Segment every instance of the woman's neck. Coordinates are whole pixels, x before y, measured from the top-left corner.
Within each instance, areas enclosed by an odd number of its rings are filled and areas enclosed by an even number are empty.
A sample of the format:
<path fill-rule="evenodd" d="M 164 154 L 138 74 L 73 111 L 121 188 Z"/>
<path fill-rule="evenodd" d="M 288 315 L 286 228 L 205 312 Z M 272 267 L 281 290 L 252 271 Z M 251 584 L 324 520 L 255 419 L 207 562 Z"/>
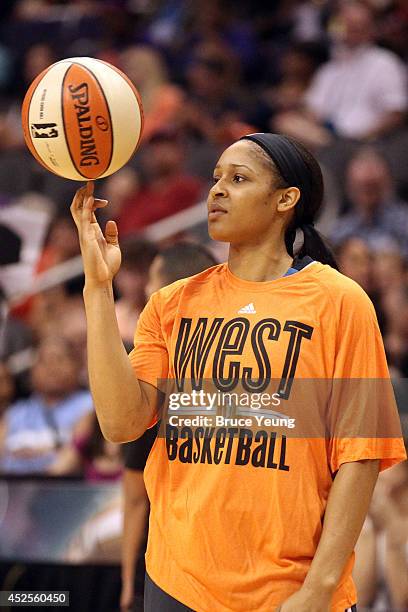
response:
<path fill-rule="evenodd" d="M 293 259 L 287 252 L 284 243 L 272 249 L 269 243 L 262 246 L 258 245 L 230 245 L 228 261 L 229 268 L 234 275 L 243 280 L 262 282 L 273 280 L 282 277 L 291 265 Z"/>

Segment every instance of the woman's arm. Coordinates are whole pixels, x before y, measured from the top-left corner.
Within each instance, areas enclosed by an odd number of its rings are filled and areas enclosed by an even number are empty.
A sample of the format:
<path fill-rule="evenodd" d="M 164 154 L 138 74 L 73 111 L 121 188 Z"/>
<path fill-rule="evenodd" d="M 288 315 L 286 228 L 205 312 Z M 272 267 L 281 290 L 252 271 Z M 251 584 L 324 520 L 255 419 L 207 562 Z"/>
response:
<path fill-rule="evenodd" d="M 374 600 L 377 588 L 377 563 L 376 540 L 376 533 L 371 518 L 368 516 L 363 526 L 362 531 L 358 539 L 355 549 L 356 558 L 353 570 L 353 578 L 357 589 L 359 605 L 364 608 L 368 608 L 372 601 Z"/>
<path fill-rule="evenodd" d="M 84 291 L 84 299 L 87 321 L 87 346 L 89 381 L 97 415 L 104 437 L 113 442 L 126 442 L 141 437 L 153 419 L 157 394 L 154 387 L 137 379 L 123 344 L 119 331 L 115 313 L 112 285 L 110 281 L 104 286 L 86 283 Z"/>
<path fill-rule="evenodd" d="M 104 436 L 112 442 L 124 442 L 140 437 L 153 419 L 157 395 L 154 386 L 137 380 L 120 336 L 115 313 L 112 284 L 112 280 L 120 267 L 121 257 L 116 224 L 112 221 L 107 222 L 105 234 L 103 234 L 94 214 L 95 209 L 108 203 L 103 200 L 95 200 L 93 196 L 93 183 L 88 183 L 86 187 L 78 190 L 71 205 L 71 212 L 78 230 L 85 275 L 84 299 L 87 319 L 87 340 L 89 381 L 99 422 Z"/>
<path fill-rule="evenodd" d="M 342 464 L 337 473 L 330 492 L 324 517 L 322 534 L 313 560 L 303 585 L 300 590 L 286 600 L 279 609 L 282 612 L 325 612 L 330 610 L 330 602 L 342 575 L 345 566 L 352 553 L 367 513 L 379 470 L 379 460 L 365 460 Z"/>
<path fill-rule="evenodd" d="M 385 572 L 386 582 L 393 606 L 399 610 L 408 610 L 408 537 L 407 518 L 406 514 L 401 511 L 393 499 L 390 496 L 387 501 L 388 511 L 385 526 L 386 545 L 385 558 Z"/>

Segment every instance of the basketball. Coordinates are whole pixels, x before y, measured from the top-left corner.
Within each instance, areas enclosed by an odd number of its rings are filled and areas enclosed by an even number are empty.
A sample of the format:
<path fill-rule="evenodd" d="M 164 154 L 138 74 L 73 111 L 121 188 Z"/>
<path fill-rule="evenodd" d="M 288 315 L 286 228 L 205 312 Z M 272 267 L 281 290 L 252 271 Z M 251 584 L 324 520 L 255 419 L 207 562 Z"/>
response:
<path fill-rule="evenodd" d="M 51 65 L 38 75 L 31 84 L 25 96 L 22 107 L 22 122 L 25 141 L 30 151 L 38 162 L 48 170 L 61 177 L 82 181 L 107 177 L 126 164 L 138 147 L 143 129 L 143 110 L 139 93 L 127 76 L 115 67 L 103 61 L 86 57 L 64 59 Z"/>

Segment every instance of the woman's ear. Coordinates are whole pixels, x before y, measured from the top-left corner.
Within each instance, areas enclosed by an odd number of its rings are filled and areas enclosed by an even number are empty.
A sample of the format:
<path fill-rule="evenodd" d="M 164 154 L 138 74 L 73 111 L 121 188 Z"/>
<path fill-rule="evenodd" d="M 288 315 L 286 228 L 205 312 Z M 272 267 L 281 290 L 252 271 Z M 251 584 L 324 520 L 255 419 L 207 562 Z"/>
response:
<path fill-rule="evenodd" d="M 291 209 L 296 205 L 300 198 L 300 190 L 296 187 L 291 187 L 286 189 L 282 189 L 280 195 L 279 193 L 277 207 L 278 212 L 285 212 Z"/>

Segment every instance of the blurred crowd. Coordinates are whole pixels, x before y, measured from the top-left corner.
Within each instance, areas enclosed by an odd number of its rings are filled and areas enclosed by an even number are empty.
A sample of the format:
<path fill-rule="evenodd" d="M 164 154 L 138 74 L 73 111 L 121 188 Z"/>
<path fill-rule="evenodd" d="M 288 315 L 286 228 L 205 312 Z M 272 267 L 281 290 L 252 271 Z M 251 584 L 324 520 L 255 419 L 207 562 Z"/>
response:
<path fill-rule="evenodd" d="M 49 174 L 33 159 L 24 144 L 20 120 L 21 102 L 32 79 L 49 65 L 65 57 L 90 56 L 110 62 L 126 72 L 141 93 L 145 116 L 142 145 L 125 168 L 97 183 L 97 195 L 109 199 L 109 207 L 98 213 L 101 224 L 109 217 L 117 221 L 123 248 L 123 265 L 115 280 L 117 318 L 125 347 L 131 349 L 135 324 L 149 294 L 163 283 L 163 250 L 180 241 L 207 244 L 219 261 L 223 252 L 210 245 L 205 231 L 183 230 L 154 244 L 144 234 L 151 225 L 203 201 L 212 181 L 213 165 L 222 150 L 245 133 L 265 130 L 290 134 L 306 144 L 320 160 L 325 180 L 325 208 L 317 225 L 334 247 L 341 271 L 359 283 L 373 300 L 383 336 L 390 370 L 399 390 L 401 416 L 406 429 L 406 395 L 403 383 L 408 374 L 408 168 L 405 162 L 408 145 L 407 107 L 408 5 L 404 0 L 235 1 L 229 0 L 47 0 L 2 1 L 0 7 L 0 469 L 3 474 L 75 475 L 90 480 L 114 480 L 123 477 L 123 449 L 102 439 L 86 380 L 86 325 L 81 293 L 83 281 L 80 273 L 56 282 L 31 296 L 13 273 L 27 255 L 27 239 L 9 227 L 8 219 L 30 218 L 28 239 L 38 225 L 38 249 L 31 253 L 31 275 L 37 277 L 80 254 L 76 231 L 69 215 L 69 205 L 78 184 Z M 356 568 L 362 606 L 379 610 L 408 610 L 408 468 L 404 464 L 386 472 L 381 478 L 359 544 L 360 554 Z M 185 257 L 181 263 L 175 257 L 170 268 L 181 265 L 175 277 L 164 274 L 167 281 L 193 273 Z M 406 575 L 406 579 L 395 580 L 396 567 Z"/>

